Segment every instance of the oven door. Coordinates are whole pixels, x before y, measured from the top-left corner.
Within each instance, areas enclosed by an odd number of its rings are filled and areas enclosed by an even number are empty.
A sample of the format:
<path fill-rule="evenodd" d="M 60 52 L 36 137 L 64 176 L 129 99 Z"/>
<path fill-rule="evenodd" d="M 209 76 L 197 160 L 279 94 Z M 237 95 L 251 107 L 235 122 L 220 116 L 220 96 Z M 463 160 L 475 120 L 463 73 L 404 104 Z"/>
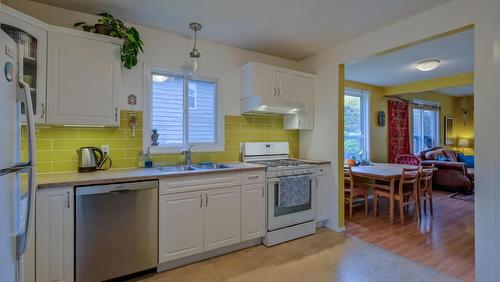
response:
<path fill-rule="evenodd" d="M 308 203 L 303 205 L 288 208 L 278 207 L 278 202 L 279 184 L 280 178 L 268 178 L 268 207 L 267 211 L 268 219 L 268 231 L 270 231 L 286 227 L 314 220 L 315 219 L 316 203 L 316 189 L 312 189 L 312 184 L 315 180 L 315 177 L 311 175 L 311 179 L 309 183 L 310 194 L 311 196 Z"/>

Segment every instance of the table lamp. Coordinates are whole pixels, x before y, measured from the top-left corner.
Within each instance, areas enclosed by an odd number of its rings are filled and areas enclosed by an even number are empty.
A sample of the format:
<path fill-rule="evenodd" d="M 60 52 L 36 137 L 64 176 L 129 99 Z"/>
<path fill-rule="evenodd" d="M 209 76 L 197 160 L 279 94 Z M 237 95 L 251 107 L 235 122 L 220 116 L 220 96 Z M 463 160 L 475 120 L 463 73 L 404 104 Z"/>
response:
<path fill-rule="evenodd" d="M 468 148 L 470 146 L 469 141 L 468 139 L 463 138 L 459 138 L 458 141 L 458 147 L 461 148 L 462 148 L 462 153 L 464 153 L 464 148 Z"/>

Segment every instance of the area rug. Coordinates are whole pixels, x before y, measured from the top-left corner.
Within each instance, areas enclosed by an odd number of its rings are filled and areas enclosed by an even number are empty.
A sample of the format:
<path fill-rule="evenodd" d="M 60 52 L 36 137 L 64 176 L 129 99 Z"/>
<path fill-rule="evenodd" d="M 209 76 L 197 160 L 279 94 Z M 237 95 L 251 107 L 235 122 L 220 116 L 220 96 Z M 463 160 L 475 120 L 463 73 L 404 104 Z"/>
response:
<path fill-rule="evenodd" d="M 474 193 L 468 195 L 460 193 L 456 193 L 449 195 L 449 198 L 451 198 L 466 201 L 470 202 L 474 202 Z"/>

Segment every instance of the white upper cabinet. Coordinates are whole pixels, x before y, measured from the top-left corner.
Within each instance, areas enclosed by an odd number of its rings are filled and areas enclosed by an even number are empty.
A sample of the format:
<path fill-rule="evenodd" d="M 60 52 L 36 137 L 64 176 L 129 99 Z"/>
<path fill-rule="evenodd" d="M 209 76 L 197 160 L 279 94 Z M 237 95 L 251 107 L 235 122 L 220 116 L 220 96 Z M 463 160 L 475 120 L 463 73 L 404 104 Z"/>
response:
<path fill-rule="evenodd" d="M 119 39 L 97 35 L 70 29 L 52 27 L 48 32 L 47 92 L 47 123 L 52 124 L 112 126 L 119 126 L 119 110 L 118 106 L 121 68 Z"/>
<path fill-rule="evenodd" d="M 283 114 L 286 118 L 285 129 L 312 129 L 314 112 L 313 110 L 314 96 L 314 75 L 278 67 L 257 63 L 251 62 L 242 67 L 241 72 L 241 113 L 274 114 Z"/>
<path fill-rule="evenodd" d="M 23 78 L 30 86 L 32 99 L 34 106 L 35 123 L 40 124 L 45 123 L 46 115 L 46 71 L 47 49 L 47 29 L 48 25 L 40 21 L 8 7 L 0 4 L 0 9 L 1 29 L 17 42 L 21 48 L 21 54 L 23 58 L 22 64 Z M 22 119 L 25 119 L 25 112 L 24 105 L 21 106 Z"/>

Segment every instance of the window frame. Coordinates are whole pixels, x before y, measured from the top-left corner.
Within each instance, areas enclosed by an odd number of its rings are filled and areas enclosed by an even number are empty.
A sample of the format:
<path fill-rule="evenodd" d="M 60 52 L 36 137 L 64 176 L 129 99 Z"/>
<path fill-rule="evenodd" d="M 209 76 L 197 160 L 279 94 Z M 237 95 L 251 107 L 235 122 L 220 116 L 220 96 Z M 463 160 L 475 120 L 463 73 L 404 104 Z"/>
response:
<path fill-rule="evenodd" d="M 427 110 L 428 111 L 432 111 L 436 112 L 434 121 L 435 123 L 435 143 L 433 147 L 440 146 L 441 137 L 440 134 L 441 110 L 441 106 L 439 102 L 432 101 L 419 99 L 412 99 L 411 116 L 411 136 L 410 140 L 411 144 L 411 150 L 413 154 L 415 154 L 414 133 L 414 110 L 420 110 L 422 114 L 421 115 L 421 131 L 423 135 L 424 126 L 423 125 L 423 111 Z M 419 148 L 419 150 L 416 154 L 423 150 L 431 148 Z M 422 142 L 423 145 L 423 139 Z"/>
<path fill-rule="evenodd" d="M 144 86 L 144 116 L 143 129 L 143 149 L 146 150 L 149 148 L 151 153 L 178 153 L 189 145 L 194 145 L 192 152 L 209 152 L 224 151 L 224 124 L 223 93 L 222 89 L 223 83 L 223 79 L 222 75 L 208 72 L 200 72 L 195 76 L 189 74 L 184 67 L 170 66 L 146 62 L 143 64 Z M 188 88 L 189 80 L 197 80 L 215 82 L 215 129 L 214 143 L 187 143 L 172 145 L 167 145 L 151 146 L 152 115 L 152 81 L 151 76 L 154 72 L 179 76 L 184 77 L 184 86 L 186 90 L 183 96 L 184 102 L 184 108 L 183 112 L 184 118 L 184 143 L 189 134 L 189 116 L 188 111 L 190 110 L 188 102 L 189 91 Z"/>
<path fill-rule="evenodd" d="M 365 148 L 367 152 L 368 160 L 371 160 L 371 125 L 370 127 L 371 121 L 371 95 L 370 91 L 366 90 L 358 89 L 348 87 L 344 87 L 344 106 L 343 110 L 345 113 L 345 96 L 360 97 L 361 101 L 361 110 L 365 112 L 362 118 L 361 122 L 361 126 L 364 130 Z M 344 126 L 344 141 L 343 139 L 344 145 L 346 140 L 345 127 L 345 123 Z M 345 154 L 345 144 L 344 146 L 344 156 Z M 358 154 L 355 156 L 358 157 Z"/>

